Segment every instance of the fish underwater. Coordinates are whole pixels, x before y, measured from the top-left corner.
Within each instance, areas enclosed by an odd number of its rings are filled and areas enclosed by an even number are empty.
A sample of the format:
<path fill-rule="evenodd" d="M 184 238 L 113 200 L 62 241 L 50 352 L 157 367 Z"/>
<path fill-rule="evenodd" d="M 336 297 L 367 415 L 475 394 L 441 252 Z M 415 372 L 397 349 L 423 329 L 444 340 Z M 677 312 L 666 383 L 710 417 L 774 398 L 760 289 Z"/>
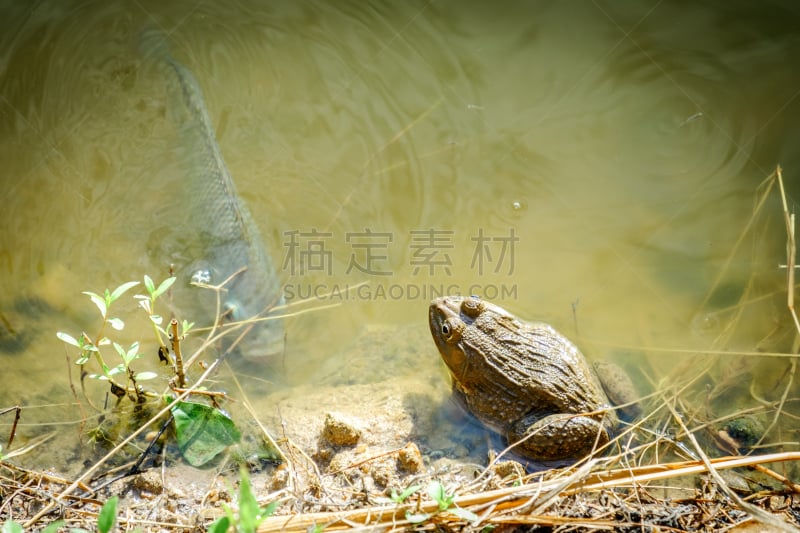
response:
<path fill-rule="evenodd" d="M 247 207 L 239 196 L 221 152 L 199 83 L 191 71 L 171 54 L 166 34 L 149 28 L 140 35 L 139 48 L 144 60 L 153 64 L 165 76 L 168 113 L 177 130 L 182 152 L 182 170 L 186 175 L 179 208 L 185 217 L 181 223 L 186 229 L 180 232 L 185 245 L 184 254 L 190 257 L 185 264 L 177 265 L 178 283 L 198 282 L 209 285 L 218 285 L 229 279 L 222 294 L 222 311 L 228 322 L 260 318 L 237 344 L 236 352 L 250 361 L 271 361 L 284 353 L 285 335 L 283 320 L 277 317 L 263 320 L 271 310 L 275 316 L 285 304 L 280 280 L 257 227 Z M 243 330 L 228 334 L 223 342 L 231 343 Z M 214 291 L 199 289 L 210 294 Z"/>

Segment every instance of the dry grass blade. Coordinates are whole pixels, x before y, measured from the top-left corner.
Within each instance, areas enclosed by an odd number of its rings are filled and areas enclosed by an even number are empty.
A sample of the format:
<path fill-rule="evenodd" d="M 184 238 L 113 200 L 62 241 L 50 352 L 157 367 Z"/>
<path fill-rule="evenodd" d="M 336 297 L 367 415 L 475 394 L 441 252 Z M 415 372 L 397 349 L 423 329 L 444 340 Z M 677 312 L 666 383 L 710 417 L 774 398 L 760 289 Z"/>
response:
<path fill-rule="evenodd" d="M 795 215 L 789 211 L 783 180 L 781 167 L 779 166 L 776 171 L 777 178 L 781 195 L 783 211 L 787 234 L 787 260 L 786 264 L 787 274 L 787 305 L 793 319 L 796 329 L 800 335 L 800 322 L 794 306 L 794 296 L 796 261 Z"/>
<path fill-rule="evenodd" d="M 800 451 L 755 456 L 713 458 L 706 461 L 687 461 L 589 473 L 587 469 L 581 469 L 568 478 L 569 482 L 565 484 L 562 478 L 459 496 L 454 499 L 457 506 L 478 512 L 490 507 L 492 512 L 471 526 L 494 524 L 542 524 L 557 525 L 565 522 L 553 516 L 541 516 L 546 504 L 553 501 L 553 490 L 556 496 L 566 496 L 614 488 L 642 485 L 654 481 L 696 475 L 721 470 L 779 462 L 800 461 Z M 406 518 L 406 512 L 433 513 L 439 509 L 436 501 L 389 506 L 385 505 L 366 507 L 338 512 L 324 512 L 272 517 L 261 524 L 258 531 L 262 533 L 282 531 L 305 531 L 324 524 L 325 531 L 349 529 L 358 526 L 397 528 L 411 524 Z M 593 527 L 620 525 L 614 522 L 586 522 Z M 532 507 L 532 497 L 537 507 L 530 513 L 521 512 Z M 790 526 L 776 522 L 785 529 Z M 576 524 L 574 517 L 569 523 Z M 457 521 L 454 517 L 447 520 Z"/>

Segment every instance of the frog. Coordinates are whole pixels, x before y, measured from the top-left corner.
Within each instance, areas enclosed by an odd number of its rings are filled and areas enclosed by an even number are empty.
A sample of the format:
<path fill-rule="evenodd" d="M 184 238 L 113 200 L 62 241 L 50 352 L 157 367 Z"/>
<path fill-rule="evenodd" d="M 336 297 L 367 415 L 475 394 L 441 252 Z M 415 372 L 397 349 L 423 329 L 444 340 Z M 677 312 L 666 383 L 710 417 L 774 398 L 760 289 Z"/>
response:
<path fill-rule="evenodd" d="M 504 437 L 517 455 L 539 462 L 576 461 L 607 445 L 619 424 L 619 420 L 597 375 L 577 346 L 546 322 L 524 322 L 499 306 L 474 296 L 443 296 L 432 300 L 429 309 L 429 323 L 431 334 L 451 377 L 453 399 L 486 427 Z"/>

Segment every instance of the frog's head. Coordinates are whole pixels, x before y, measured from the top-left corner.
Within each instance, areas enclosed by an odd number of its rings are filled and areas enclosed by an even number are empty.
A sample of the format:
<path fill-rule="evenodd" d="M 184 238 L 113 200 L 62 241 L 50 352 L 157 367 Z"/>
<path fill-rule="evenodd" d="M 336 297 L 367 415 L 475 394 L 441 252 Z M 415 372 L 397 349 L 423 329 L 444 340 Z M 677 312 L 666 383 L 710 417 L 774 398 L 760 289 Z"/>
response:
<path fill-rule="evenodd" d="M 444 361 L 457 376 L 463 372 L 466 359 L 464 340 L 464 334 L 482 312 L 486 304 L 476 297 L 446 296 L 432 300 L 429 309 L 429 324 L 432 336 Z"/>

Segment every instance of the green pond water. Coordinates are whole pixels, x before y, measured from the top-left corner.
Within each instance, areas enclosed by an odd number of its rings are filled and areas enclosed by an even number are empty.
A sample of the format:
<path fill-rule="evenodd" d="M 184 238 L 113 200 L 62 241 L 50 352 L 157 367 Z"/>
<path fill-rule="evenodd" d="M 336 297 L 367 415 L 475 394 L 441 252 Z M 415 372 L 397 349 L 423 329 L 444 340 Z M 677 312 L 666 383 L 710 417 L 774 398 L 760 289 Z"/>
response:
<path fill-rule="evenodd" d="M 800 120 L 800 8 L 794 3 L 628 1 L 410 2 L 76 2 L 59 0 L 0 4 L 0 309 L 2 315 L 0 408 L 25 404 L 20 435 L 79 421 L 82 413 L 70 403 L 67 357 L 76 359 L 54 333 L 97 330 L 97 311 L 81 291 L 101 291 L 147 274 L 160 280 L 180 254 L 162 241 L 172 232 L 186 181 L 162 77 L 144 65 L 136 44 L 143 28 L 156 26 L 168 34 L 172 52 L 199 80 L 228 167 L 264 238 L 291 304 L 312 295 L 319 299 L 293 309 L 331 306 L 288 319 L 283 385 L 313 384 L 347 363 L 341 356 L 366 325 L 397 325 L 424 337 L 428 302 L 442 293 L 478 294 L 527 319 L 547 320 L 576 341 L 592 359 L 619 359 L 646 387 L 689 380 L 708 367 L 716 400 L 746 406 L 755 402 L 747 393 L 751 378 L 763 400 L 798 396 L 787 359 L 776 355 L 740 357 L 737 352 L 778 354 L 792 349 L 793 332 L 785 306 L 785 229 L 776 187 L 766 197 L 758 218 L 750 218 L 765 188 L 759 184 L 781 163 L 792 209 L 798 192 Z M 116 338 L 124 343 L 152 339 L 148 323 L 132 299 L 125 299 L 117 311 L 129 324 Z M 392 365 L 410 375 L 445 375 L 432 341 L 429 358 L 412 367 L 383 359 L 377 345 L 374 365 Z M 256 379 L 259 370 L 248 366 L 250 393 L 271 389 Z M 0 415 L 1 443 L 13 420 Z M 779 440 L 798 440 L 788 429 Z M 188 223 L 176 231 L 192 235 Z"/>

